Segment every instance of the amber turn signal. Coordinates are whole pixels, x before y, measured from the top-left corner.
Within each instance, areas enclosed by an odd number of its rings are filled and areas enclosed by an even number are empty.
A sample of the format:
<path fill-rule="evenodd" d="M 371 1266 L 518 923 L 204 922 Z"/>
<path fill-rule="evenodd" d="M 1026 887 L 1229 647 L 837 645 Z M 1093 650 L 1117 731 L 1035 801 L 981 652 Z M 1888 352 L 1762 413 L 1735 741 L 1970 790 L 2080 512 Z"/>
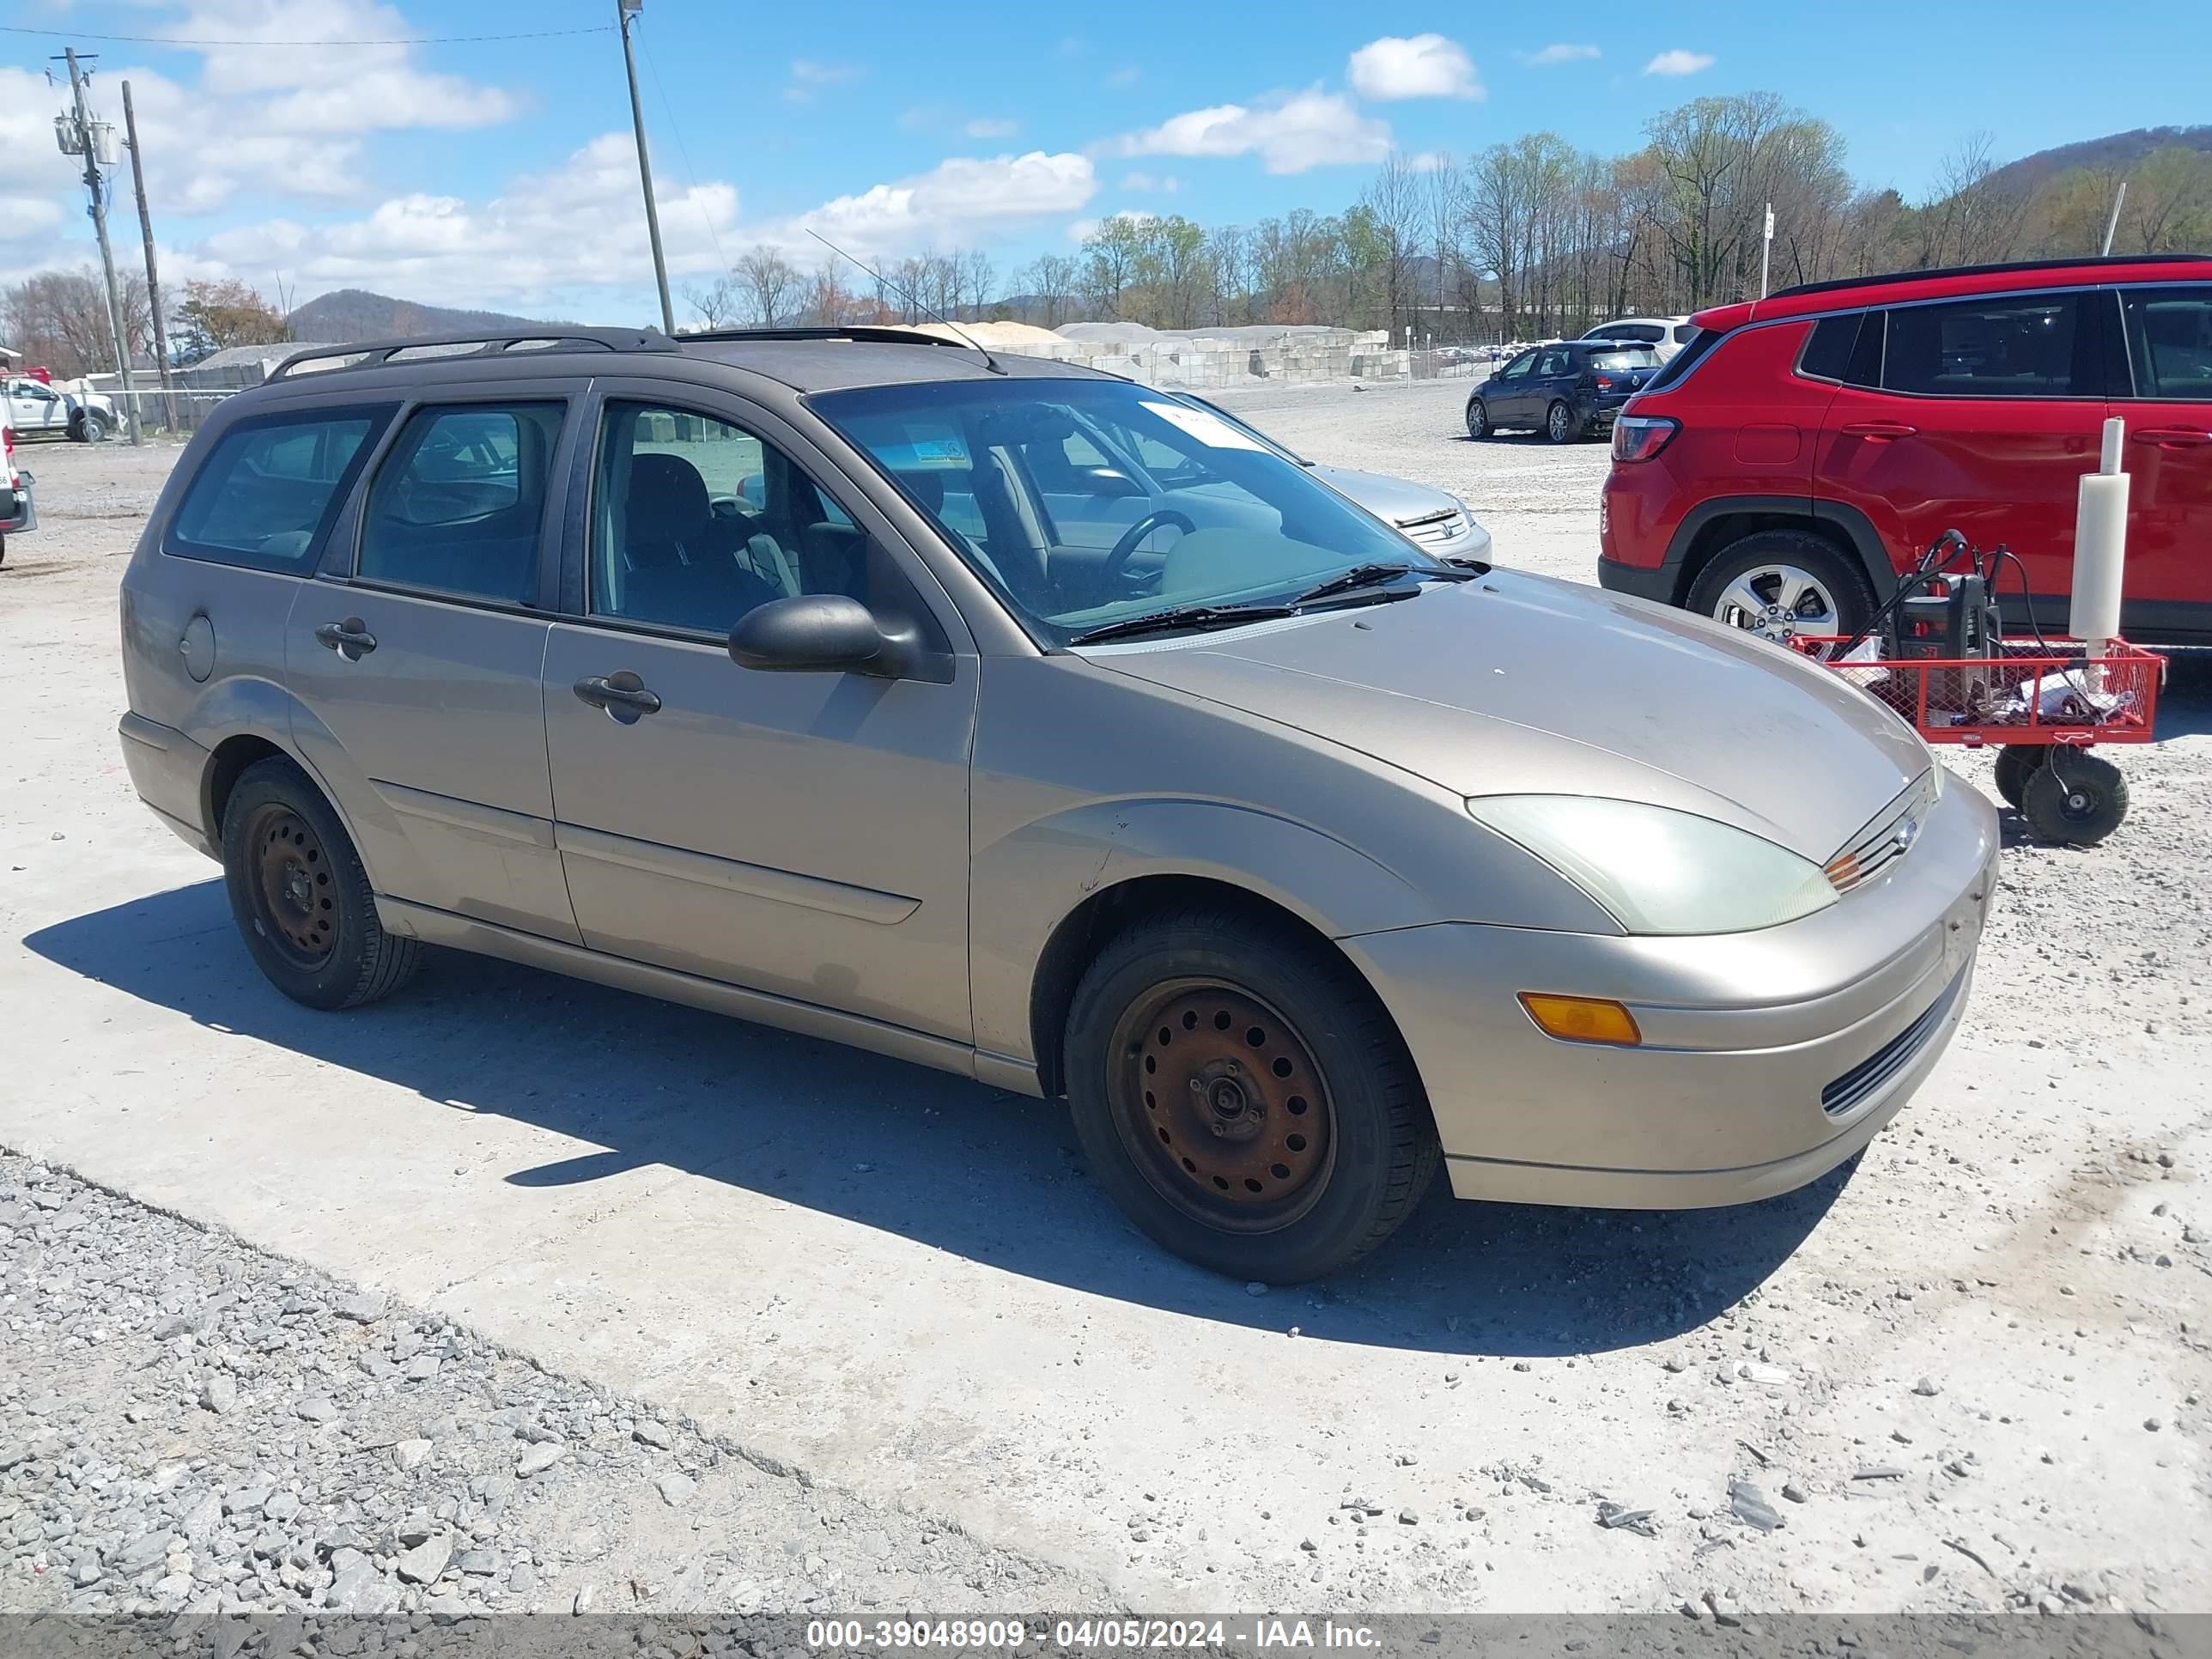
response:
<path fill-rule="evenodd" d="M 1522 992 L 1517 1000 L 1540 1029 L 1556 1039 L 1634 1047 L 1641 1042 L 1641 1033 L 1631 1012 L 1620 1002 L 1606 1000 Z"/>

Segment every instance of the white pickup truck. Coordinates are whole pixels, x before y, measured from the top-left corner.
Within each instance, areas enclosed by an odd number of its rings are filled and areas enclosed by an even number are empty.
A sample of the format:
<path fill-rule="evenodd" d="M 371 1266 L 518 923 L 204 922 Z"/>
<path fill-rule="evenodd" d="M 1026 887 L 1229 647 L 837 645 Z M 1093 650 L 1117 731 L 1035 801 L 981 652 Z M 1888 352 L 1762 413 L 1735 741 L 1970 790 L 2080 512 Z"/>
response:
<path fill-rule="evenodd" d="M 99 442 L 118 428 L 118 414 L 111 400 L 97 393 L 76 393 L 58 389 L 28 375 L 9 375 L 0 385 L 5 394 L 5 422 L 21 435 L 40 434 L 89 442 Z"/>

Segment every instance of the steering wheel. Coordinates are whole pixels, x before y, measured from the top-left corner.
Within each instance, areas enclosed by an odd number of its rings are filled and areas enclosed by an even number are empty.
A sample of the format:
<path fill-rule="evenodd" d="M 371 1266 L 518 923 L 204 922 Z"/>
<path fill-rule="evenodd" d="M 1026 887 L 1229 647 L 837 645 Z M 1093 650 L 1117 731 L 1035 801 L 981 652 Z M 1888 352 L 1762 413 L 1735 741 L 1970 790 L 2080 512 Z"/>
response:
<path fill-rule="evenodd" d="M 1146 514 L 1121 535 L 1106 556 L 1101 576 L 1102 585 L 1110 587 L 1118 581 L 1136 550 L 1152 532 L 1172 525 L 1187 535 L 1195 532 L 1195 524 L 1187 514 L 1175 508 L 1160 508 Z"/>

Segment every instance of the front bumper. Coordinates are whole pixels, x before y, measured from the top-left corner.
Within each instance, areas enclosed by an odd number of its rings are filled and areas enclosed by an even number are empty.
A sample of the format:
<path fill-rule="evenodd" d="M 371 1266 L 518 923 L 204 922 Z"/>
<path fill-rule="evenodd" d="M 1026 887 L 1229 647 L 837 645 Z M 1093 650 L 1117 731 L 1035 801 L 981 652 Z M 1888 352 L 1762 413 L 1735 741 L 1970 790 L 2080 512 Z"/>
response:
<path fill-rule="evenodd" d="M 1909 856 L 1815 916 L 1757 933 L 1693 939 L 1620 938 L 1445 923 L 1340 940 L 1392 1010 L 1426 1086 L 1457 1197 L 1626 1208 L 1696 1207 L 1749 1201 L 1798 1188 L 1856 1154 L 1909 1098 L 1941 1056 L 1963 1015 L 1997 860 L 1996 815 L 1977 793 L 1954 780 Z M 1522 990 L 1618 999 L 1634 1012 L 1644 1041 L 1636 1048 L 1559 1042 L 1540 1031 L 1515 1000 Z"/>

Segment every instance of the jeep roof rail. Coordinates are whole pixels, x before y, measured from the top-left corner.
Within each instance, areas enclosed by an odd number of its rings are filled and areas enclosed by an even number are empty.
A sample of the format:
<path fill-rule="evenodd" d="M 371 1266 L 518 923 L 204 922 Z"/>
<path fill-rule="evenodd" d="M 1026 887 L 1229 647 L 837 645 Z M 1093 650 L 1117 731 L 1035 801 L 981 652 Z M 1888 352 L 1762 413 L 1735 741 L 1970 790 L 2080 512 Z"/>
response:
<path fill-rule="evenodd" d="M 2011 262 L 1908 270 L 1795 285 L 1772 291 L 1768 299 L 1835 292 L 1856 288 L 1872 288 L 1949 277 L 2019 273 L 2084 267 L 2203 264 L 2212 264 L 2212 255 L 2183 252 L 2081 256 Z"/>
<path fill-rule="evenodd" d="M 726 328 L 679 332 L 674 342 L 678 347 L 693 343 L 738 343 L 754 341 L 854 340 L 861 342 L 946 346 L 971 352 L 979 349 L 975 343 L 926 331 L 918 325 L 815 325 Z"/>
<path fill-rule="evenodd" d="M 680 349 L 676 341 L 655 329 L 578 327 L 566 325 L 549 325 L 540 329 L 508 331 L 493 334 L 477 332 L 318 346 L 288 356 L 268 378 L 273 382 L 304 373 L 318 374 L 388 365 L 393 362 L 437 361 L 580 351 L 626 352 L 630 351 L 673 352 Z M 326 362 L 324 368 L 305 367 Z"/>

